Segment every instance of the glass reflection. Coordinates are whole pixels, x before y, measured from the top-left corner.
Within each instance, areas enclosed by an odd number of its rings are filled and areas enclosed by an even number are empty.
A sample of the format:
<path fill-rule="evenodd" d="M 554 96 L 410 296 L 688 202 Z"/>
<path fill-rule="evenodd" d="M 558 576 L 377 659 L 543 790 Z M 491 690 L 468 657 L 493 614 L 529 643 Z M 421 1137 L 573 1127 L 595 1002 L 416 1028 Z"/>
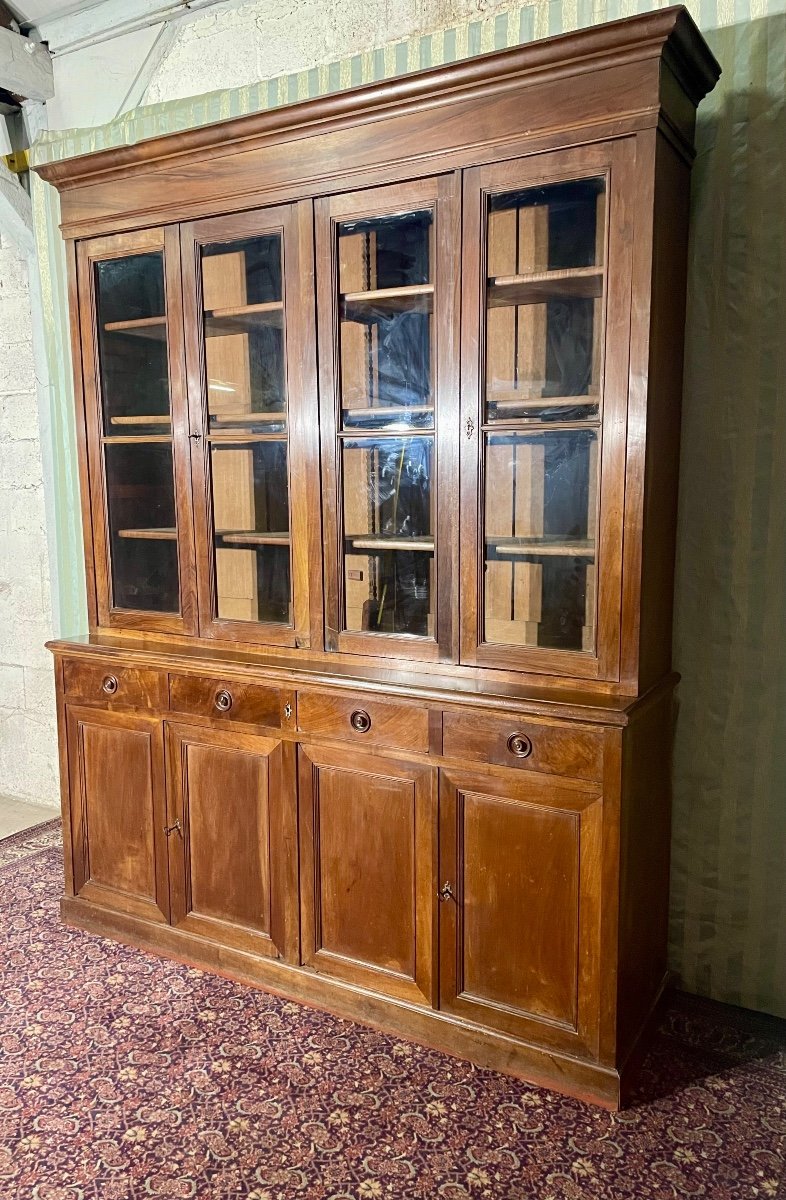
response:
<path fill-rule="evenodd" d="M 492 197 L 489 202 L 486 373 L 487 420 L 528 419 L 542 421 L 580 420 L 597 416 L 600 389 L 603 274 L 605 231 L 605 180 L 588 179 L 516 191 Z"/>
<path fill-rule="evenodd" d="M 344 569 L 345 627 L 350 630 L 434 636 L 433 593 L 434 542 L 432 520 L 432 469 L 433 441 L 431 437 L 385 438 L 345 439 L 342 444 L 342 464 L 344 491 L 343 517 L 345 550 Z"/>
<path fill-rule="evenodd" d="M 512 431 L 487 435 L 485 450 L 485 544 L 484 637 L 487 642 L 569 650 L 593 650 L 595 641 L 596 519 L 598 495 L 598 438 L 593 429 L 575 429 L 524 434 Z"/>
<path fill-rule="evenodd" d="M 433 212 L 422 211 L 342 223 L 339 227 L 340 350 L 342 419 L 345 429 L 396 429 L 433 427 L 432 374 L 433 245 Z"/>

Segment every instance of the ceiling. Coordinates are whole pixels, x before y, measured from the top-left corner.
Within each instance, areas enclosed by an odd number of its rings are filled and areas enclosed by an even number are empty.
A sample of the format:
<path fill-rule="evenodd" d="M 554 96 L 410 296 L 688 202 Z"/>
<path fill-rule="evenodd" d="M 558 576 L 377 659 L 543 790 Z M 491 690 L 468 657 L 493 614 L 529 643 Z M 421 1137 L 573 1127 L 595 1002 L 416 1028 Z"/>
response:
<path fill-rule="evenodd" d="M 10 0 L 7 6 L 13 10 L 20 23 L 26 26 L 33 25 L 58 17 L 84 11 L 95 6 L 97 0 Z"/>

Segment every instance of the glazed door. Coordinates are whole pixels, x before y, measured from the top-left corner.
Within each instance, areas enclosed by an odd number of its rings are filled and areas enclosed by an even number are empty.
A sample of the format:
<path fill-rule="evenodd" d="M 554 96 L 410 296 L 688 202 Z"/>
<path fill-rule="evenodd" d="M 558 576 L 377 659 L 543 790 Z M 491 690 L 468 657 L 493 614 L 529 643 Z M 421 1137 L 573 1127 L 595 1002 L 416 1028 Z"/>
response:
<path fill-rule="evenodd" d="M 169 842 L 172 885 L 172 922 L 177 928 L 250 953 L 298 961 L 297 848 L 295 753 L 293 744 L 266 737 L 167 723 L 168 802 Z"/>
<path fill-rule="evenodd" d="M 324 535 L 327 640 L 328 648 L 374 655 L 449 660 L 457 656 L 457 455 L 456 451 L 459 216 L 457 177 L 448 176 L 319 200 L 316 209 L 321 415 L 323 446 Z"/>
<path fill-rule="evenodd" d="M 160 923 L 169 919 L 169 899 L 165 825 L 164 751 L 161 723 L 157 718 L 71 706 L 66 710 L 66 721 L 75 895 L 97 905 Z"/>
<path fill-rule="evenodd" d="M 626 143 L 612 143 L 471 169 L 465 173 L 463 271 L 462 454 L 462 663 L 609 680 L 619 679 L 622 535 L 628 378 L 632 234 L 629 210 L 632 148 Z"/>
<path fill-rule="evenodd" d="M 419 1004 L 431 1004 L 434 997 L 436 827 L 435 822 L 436 772 L 431 768 L 354 750 L 299 747 L 302 963 L 318 972 Z"/>
<path fill-rule="evenodd" d="M 181 231 L 196 530 L 200 631 L 206 637 L 299 647 L 322 646 L 319 466 L 313 283 L 313 227 L 311 202 L 184 225 Z"/>
<path fill-rule="evenodd" d="M 171 227 L 85 241 L 78 245 L 78 282 L 99 624 L 160 632 L 195 633 L 197 620 L 187 418 L 184 373 L 179 246 L 177 230 Z"/>
<path fill-rule="evenodd" d="M 599 792 L 591 787 L 553 782 L 512 773 L 495 775 L 448 770 L 441 773 L 439 870 L 440 1006 L 442 1010 L 518 1037 L 566 1049 L 580 1045 L 593 1053 L 597 1048 L 599 983 L 602 804 Z"/>

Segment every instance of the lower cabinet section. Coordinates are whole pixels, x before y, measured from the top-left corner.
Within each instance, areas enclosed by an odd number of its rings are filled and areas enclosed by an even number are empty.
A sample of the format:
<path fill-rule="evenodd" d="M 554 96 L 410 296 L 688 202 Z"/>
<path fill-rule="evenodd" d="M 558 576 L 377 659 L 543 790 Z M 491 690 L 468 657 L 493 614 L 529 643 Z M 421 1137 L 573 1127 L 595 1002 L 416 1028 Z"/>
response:
<path fill-rule="evenodd" d="M 154 921 L 169 920 L 169 888 L 165 829 L 166 811 L 162 722 L 157 718 L 73 706 L 67 709 L 66 726 L 69 772 L 70 812 L 73 851 L 74 887 L 77 895 L 93 903 Z"/>
<path fill-rule="evenodd" d="M 525 1075 L 557 1082 L 581 1078 L 583 1091 L 613 1101 L 619 1078 L 600 1049 L 609 1024 L 602 1026 L 602 894 L 615 895 L 615 879 L 603 884 L 604 803 L 601 783 L 520 770 L 417 761 L 401 752 L 340 746 L 204 722 L 70 704 L 65 709 L 75 900 L 66 900 L 67 913 L 94 911 L 98 927 L 138 929 L 142 941 L 286 991 L 383 1024 L 393 1000 L 394 1028 L 508 1069 L 541 1059 L 544 1076 L 528 1065 Z"/>
<path fill-rule="evenodd" d="M 436 770 L 372 753 L 300 746 L 299 750 L 302 962 L 317 971 L 397 997 L 431 1005 L 434 999 L 436 840 Z"/>
<path fill-rule="evenodd" d="M 596 1050 L 598 1030 L 602 811 L 600 789 L 510 775 L 499 777 L 449 770 L 441 772 L 440 813 L 440 879 L 442 883 L 440 913 L 440 1006 L 444 1011 L 521 1038 L 573 1050 L 579 1042 L 588 1051 Z"/>
<path fill-rule="evenodd" d="M 294 744 L 272 738 L 169 723 L 166 734 L 169 787 L 168 817 L 172 923 L 188 931 L 246 951 L 298 961 L 297 856 Z"/>

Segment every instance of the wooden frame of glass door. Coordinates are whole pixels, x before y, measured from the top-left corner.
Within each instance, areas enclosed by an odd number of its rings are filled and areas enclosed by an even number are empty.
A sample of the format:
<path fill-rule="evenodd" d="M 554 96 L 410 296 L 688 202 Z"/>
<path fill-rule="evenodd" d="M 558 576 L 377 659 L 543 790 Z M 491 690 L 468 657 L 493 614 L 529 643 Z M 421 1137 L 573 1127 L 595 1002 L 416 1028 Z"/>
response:
<path fill-rule="evenodd" d="M 632 223 L 633 143 L 623 141 L 553 152 L 467 170 L 464 175 L 461 448 L 461 664 L 610 681 L 619 679 L 622 557 L 632 260 Z M 486 227 L 489 196 L 598 178 L 606 180 L 604 334 L 601 348 L 598 468 L 599 479 L 595 552 L 597 586 L 594 651 L 492 643 L 483 640 L 485 582 L 484 449 L 486 434 L 494 429 L 485 416 L 485 346 L 488 267 Z M 604 352 L 607 345 L 614 345 L 614 353 Z"/>
<path fill-rule="evenodd" d="M 313 210 L 310 200 L 266 209 L 181 225 L 181 238 L 188 393 L 193 447 L 192 453 L 200 635 L 207 638 L 301 648 L 322 648 L 321 540 L 319 480 L 319 448 L 313 291 Z M 276 236 L 281 238 L 281 276 L 287 460 L 289 495 L 289 523 L 290 621 L 284 622 L 219 617 L 210 444 L 201 258 L 203 246 Z"/>
<path fill-rule="evenodd" d="M 177 226 L 166 227 L 96 238 L 77 244 L 77 276 L 88 459 L 96 580 L 97 613 L 99 625 L 160 633 L 197 633 L 197 608 L 185 373 L 179 240 Z M 114 605 L 111 542 L 105 454 L 104 401 L 102 391 L 95 275 L 95 265 L 100 262 L 159 252 L 163 256 L 164 318 L 167 355 L 175 519 L 177 524 L 171 535 L 177 546 L 179 612 L 161 612 Z M 130 443 L 144 439 L 120 434 L 114 441 Z M 161 441 L 169 435 L 159 434 L 146 440 Z M 144 326 L 145 321 L 131 321 L 126 324 Z"/>
<path fill-rule="evenodd" d="M 458 652 L 458 486 L 456 427 L 458 416 L 458 369 L 460 213 L 459 173 L 450 174 L 320 199 L 315 203 L 322 455 L 326 648 L 346 652 L 429 661 L 457 661 Z M 434 424 L 424 434 L 433 438 L 434 465 L 431 470 L 431 535 L 434 540 L 432 573 L 434 636 L 346 629 L 344 561 L 345 553 L 342 466 L 342 436 L 351 436 L 351 431 L 342 427 L 342 352 L 339 327 L 341 303 L 338 254 L 339 225 L 349 222 L 379 222 L 429 210 L 433 211 L 432 276 L 430 285 L 409 289 L 431 293 L 431 402 Z M 386 303 L 383 292 L 357 293 L 353 300 L 360 305 L 364 297 Z M 380 430 L 379 437 L 401 438 L 401 429 Z M 416 422 L 403 437 L 419 435 Z M 409 290 L 392 287 L 390 292 Z"/>

